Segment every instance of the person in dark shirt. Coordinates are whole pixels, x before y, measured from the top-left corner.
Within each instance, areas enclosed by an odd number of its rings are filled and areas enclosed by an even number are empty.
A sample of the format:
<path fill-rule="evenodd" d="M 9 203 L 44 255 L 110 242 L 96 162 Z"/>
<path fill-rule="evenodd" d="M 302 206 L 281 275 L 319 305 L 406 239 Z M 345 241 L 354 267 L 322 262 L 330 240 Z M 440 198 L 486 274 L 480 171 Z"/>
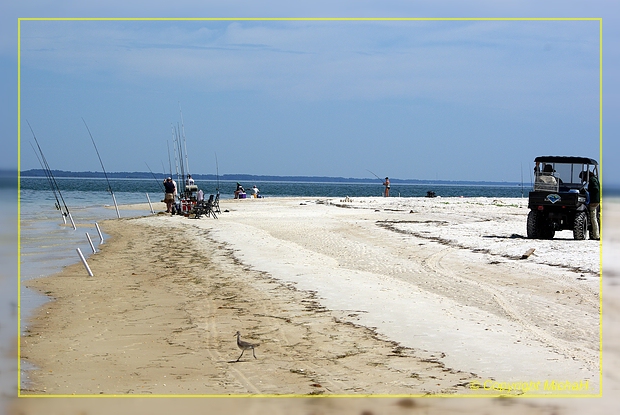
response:
<path fill-rule="evenodd" d="M 240 194 L 245 193 L 245 191 L 241 184 L 237 182 L 237 186 L 235 191 L 234 194 L 234 199 L 238 199 L 240 198 Z"/>
<path fill-rule="evenodd" d="M 165 196 L 164 201 L 167 207 L 167 213 L 172 213 L 172 206 L 175 200 L 176 187 L 175 183 L 170 176 L 163 182 L 165 190 Z"/>
<path fill-rule="evenodd" d="M 600 239 L 600 235 L 597 217 L 597 209 L 600 203 L 600 184 L 597 176 L 593 173 L 586 170 L 581 172 L 579 176 L 582 181 L 587 182 L 587 189 L 589 197 L 588 211 L 589 209 L 590 222 L 592 226 L 592 237 L 597 240 Z"/>

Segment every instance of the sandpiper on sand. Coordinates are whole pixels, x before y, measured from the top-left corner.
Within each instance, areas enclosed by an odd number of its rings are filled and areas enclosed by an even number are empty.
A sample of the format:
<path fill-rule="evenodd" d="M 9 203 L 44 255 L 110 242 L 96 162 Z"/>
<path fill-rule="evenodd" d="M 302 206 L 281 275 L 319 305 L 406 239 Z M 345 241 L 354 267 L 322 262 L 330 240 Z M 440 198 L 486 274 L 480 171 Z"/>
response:
<path fill-rule="evenodd" d="M 258 344 L 254 344 L 244 341 L 240 339 L 240 333 L 238 330 L 235 335 L 237 338 L 237 345 L 242 351 L 241 355 L 240 355 L 236 361 L 238 362 L 239 360 L 242 356 L 245 351 L 251 349 L 253 353 L 254 358 L 256 359 L 255 353 L 254 352 L 254 348 L 260 345 Z"/>

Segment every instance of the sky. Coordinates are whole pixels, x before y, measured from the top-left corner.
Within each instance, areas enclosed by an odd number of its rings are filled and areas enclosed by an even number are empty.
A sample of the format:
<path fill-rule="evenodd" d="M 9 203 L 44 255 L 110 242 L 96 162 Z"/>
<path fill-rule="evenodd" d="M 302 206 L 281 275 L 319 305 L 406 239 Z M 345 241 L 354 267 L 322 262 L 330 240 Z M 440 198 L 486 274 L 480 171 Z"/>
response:
<path fill-rule="evenodd" d="M 369 170 L 383 177 L 414 179 L 520 181 L 527 180 L 537 155 L 578 155 L 600 159 L 599 21 L 271 21 L 267 20 L 191 21 L 20 21 L 20 113 L 15 102 L 4 103 L 2 131 L 15 145 L 0 156 L 0 166 L 25 170 L 40 167 L 32 147 L 31 126 L 52 169 L 100 171 L 101 167 L 84 123 L 88 125 L 107 171 L 167 171 L 174 156 L 173 127 L 184 131 L 190 171 L 195 174 L 215 174 L 224 174 L 289 175 L 373 178 Z M 162 2 L 108 2 L 103 7 L 66 2 L 27 1 L 5 6 L 1 52 L 2 89 L 17 97 L 17 17 L 540 17 L 603 17 L 603 163 L 604 183 L 620 185 L 620 167 L 614 161 L 618 153 L 617 84 L 618 8 L 605 2 L 548 1 L 542 9 L 538 2 L 443 1 L 331 2 L 272 2 L 260 7 L 251 2 L 195 2 L 183 0 L 172 5 Z M 17 120 L 21 120 L 21 152 L 17 158 Z"/>

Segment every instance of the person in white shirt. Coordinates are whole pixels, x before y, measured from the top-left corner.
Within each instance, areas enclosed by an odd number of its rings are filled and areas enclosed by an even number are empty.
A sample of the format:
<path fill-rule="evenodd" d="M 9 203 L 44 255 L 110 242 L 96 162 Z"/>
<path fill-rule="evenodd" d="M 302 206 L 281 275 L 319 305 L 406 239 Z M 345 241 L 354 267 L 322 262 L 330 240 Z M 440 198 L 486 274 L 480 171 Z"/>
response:
<path fill-rule="evenodd" d="M 256 185 L 254 185 L 252 191 L 253 189 L 253 197 L 256 198 L 260 198 L 260 192 Z"/>

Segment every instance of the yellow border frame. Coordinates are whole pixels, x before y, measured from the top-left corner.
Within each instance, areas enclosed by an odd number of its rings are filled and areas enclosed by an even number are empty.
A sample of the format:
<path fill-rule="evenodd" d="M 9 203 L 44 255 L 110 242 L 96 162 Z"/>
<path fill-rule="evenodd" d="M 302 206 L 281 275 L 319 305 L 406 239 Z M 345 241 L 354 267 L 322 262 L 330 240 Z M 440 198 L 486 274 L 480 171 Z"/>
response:
<path fill-rule="evenodd" d="M 603 247 L 602 243 L 603 227 L 603 203 L 601 203 L 601 223 L 599 247 L 600 256 L 599 283 L 599 394 L 576 394 L 546 395 L 538 394 L 526 395 L 496 394 L 470 394 L 426 395 L 422 394 L 400 395 L 378 394 L 346 395 L 247 394 L 231 395 L 190 394 L 186 395 L 32 395 L 21 395 L 21 230 L 21 102 L 21 21 L 28 21 L 599 21 L 599 27 L 599 176 L 601 184 L 601 202 L 603 195 L 602 182 L 603 150 L 603 18 L 346 18 L 342 18 L 18 18 L 17 45 L 17 89 L 18 93 L 17 100 L 18 146 L 17 150 L 18 192 L 17 234 L 18 245 L 17 249 L 18 291 L 17 313 L 18 317 L 18 334 L 17 351 L 18 357 L 17 396 L 21 398 L 207 398 L 367 398 L 402 398 L 425 397 L 450 398 L 495 398 L 500 397 L 523 398 L 591 398 L 602 397 L 603 385 L 603 320 L 602 316 L 603 306 Z"/>

